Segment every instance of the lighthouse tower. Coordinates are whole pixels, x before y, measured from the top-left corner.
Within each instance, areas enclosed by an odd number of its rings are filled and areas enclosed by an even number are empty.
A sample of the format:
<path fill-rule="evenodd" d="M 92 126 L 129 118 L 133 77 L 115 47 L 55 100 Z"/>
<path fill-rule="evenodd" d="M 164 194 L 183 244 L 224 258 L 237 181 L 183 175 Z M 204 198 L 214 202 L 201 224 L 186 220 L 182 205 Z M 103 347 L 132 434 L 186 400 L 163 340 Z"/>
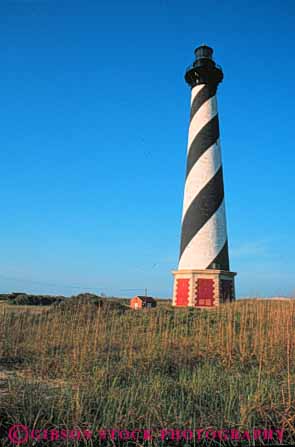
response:
<path fill-rule="evenodd" d="M 216 93 L 218 85 L 223 79 L 222 69 L 212 59 L 213 49 L 203 44 L 195 50 L 195 60 L 192 66 L 186 71 L 185 79 L 191 88 L 191 107 L 187 154 L 187 162 L 183 204 L 180 251 L 178 270 L 173 272 L 174 278 L 173 305 L 179 306 L 212 307 L 235 299 L 234 277 L 236 273 L 230 272 L 224 196 L 224 190 Z"/>

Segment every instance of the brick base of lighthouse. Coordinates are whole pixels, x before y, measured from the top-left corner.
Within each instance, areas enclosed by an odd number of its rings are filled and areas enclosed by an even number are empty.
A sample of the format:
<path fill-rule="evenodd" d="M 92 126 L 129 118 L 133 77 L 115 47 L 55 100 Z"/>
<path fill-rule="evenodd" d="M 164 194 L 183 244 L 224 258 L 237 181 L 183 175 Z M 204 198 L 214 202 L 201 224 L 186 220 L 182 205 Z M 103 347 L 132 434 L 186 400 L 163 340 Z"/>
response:
<path fill-rule="evenodd" d="M 235 300 L 235 296 L 234 277 L 237 273 L 226 271 L 209 269 L 207 270 L 179 270 L 173 272 L 174 277 L 173 306 L 192 307 L 214 307 L 224 303 L 230 302 Z"/>

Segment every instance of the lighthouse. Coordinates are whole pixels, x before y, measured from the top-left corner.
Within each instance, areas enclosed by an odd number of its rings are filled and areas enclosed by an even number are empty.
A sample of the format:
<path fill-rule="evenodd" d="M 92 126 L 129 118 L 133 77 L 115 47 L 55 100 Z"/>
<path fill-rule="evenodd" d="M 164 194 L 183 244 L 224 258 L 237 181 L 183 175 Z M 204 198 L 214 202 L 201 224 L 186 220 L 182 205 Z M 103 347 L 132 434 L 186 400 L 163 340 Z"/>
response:
<path fill-rule="evenodd" d="M 213 49 L 203 44 L 195 50 L 195 60 L 190 68 L 185 72 L 185 79 L 191 89 L 191 101 L 186 170 L 181 228 L 181 237 L 178 270 L 174 271 L 173 306 L 213 307 L 235 299 L 234 277 L 236 273 L 230 271 L 224 193 L 223 171 L 222 166 L 218 112 L 217 107 L 217 89 L 219 84 L 223 79 L 223 70 L 213 61 Z"/>

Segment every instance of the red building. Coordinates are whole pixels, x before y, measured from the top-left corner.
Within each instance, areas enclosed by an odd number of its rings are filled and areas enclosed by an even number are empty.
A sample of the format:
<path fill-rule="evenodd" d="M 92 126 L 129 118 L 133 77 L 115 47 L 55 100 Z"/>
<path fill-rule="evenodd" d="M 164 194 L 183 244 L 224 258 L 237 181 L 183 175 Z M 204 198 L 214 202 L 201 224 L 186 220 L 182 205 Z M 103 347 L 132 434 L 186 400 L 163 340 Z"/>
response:
<path fill-rule="evenodd" d="M 234 300 L 234 288 L 233 281 L 229 280 L 229 276 L 230 272 L 223 272 L 219 270 L 215 270 L 211 269 L 206 272 L 198 270 L 193 271 L 188 274 L 183 274 L 183 277 L 178 277 L 175 282 L 174 289 L 174 306 L 211 307 L 230 302 Z M 234 272 L 230 274 L 234 276 Z"/>
<path fill-rule="evenodd" d="M 155 299 L 151 297 L 145 296 L 136 296 L 130 300 L 130 306 L 131 308 L 136 310 L 146 308 L 151 308 L 156 307 L 157 304 Z"/>

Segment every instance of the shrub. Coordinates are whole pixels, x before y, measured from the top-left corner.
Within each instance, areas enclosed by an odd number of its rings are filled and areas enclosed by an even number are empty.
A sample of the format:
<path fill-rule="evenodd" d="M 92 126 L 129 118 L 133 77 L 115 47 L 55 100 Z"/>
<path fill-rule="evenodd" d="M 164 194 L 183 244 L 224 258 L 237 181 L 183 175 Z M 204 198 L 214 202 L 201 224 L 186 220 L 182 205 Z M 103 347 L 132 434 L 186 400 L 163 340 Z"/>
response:
<path fill-rule="evenodd" d="M 8 300 L 9 304 L 16 305 L 35 305 L 46 306 L 58 303 L 64 301 L 65 297 L 61 296 L 57 296 L 37 295 L 30 295 L 23 293 L 19 293 L 21 294 L 11 294 L 9 299 L 8 297 Z"/>

